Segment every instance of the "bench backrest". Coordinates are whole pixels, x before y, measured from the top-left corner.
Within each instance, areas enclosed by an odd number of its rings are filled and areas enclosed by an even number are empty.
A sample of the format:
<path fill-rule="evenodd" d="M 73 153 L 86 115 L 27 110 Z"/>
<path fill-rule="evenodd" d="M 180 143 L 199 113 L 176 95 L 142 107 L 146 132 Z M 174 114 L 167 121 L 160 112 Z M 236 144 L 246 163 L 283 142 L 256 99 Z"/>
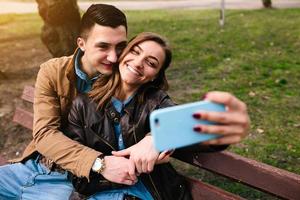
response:
<path fill-rule="evenodd" d="M 7 160 L 3 157 L 0 155 L 0 166 L 1 166 L 7 163 Z"/>
<path fill-rule="evenodd" d="M 22 108 L 18 107 L 17 106 L 13 117 L 13 121 L 20 125 L 27 128 L 31 130 L 33 129 L 33 113 Z M 25 86 L 21 97 L 24 101 L 31 103 L 33 103 L 34 99 L 34 87 L 32 86 Z"/>
<path fill-rule="evenodd" d="M 265 192 L 284 199 L 292 199 L 296 200 L 300 199 L 300 175 L 259 162 L 241 156 L 227 151 L 215 153 L 201 153 L 182 155 L 179 159 L 185 162 L 223 176 Z M 232 194 L 214 186 L 207 184 L 191 178 L 187 178 L 191 184 L 191 188 L 194 199 L 198 199 L 213 200 L 218 199 L 222 200 L 237 199 L 244 199 L 236 195 Z M 17 108 L 14 116 L 13 121 L 27 128 L 32 129 L 33 115 L 32 113 L 20 108 Z M 25 101 L 33 103 L 34 95 L 34 87 L 30 86 L 26 86 L 23 91 L 22 98 Z"/>

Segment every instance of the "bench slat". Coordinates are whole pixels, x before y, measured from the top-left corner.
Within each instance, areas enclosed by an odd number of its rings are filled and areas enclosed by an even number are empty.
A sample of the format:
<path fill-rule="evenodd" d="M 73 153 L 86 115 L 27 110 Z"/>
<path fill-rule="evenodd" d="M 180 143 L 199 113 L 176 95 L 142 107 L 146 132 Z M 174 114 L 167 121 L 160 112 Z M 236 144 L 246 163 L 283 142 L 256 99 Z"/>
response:
<path fill-rule="evenodd" d="M 21 97 L 23 100 L 33 103 L 34 101 L 34 87 L 32 86 L 25 86 Z"/>
<path fill-rule="evenodd" d="M 209 184 L 203 182 L 192 178 L 186 177 L 187 179 L 190 183 L 190 187 L 192 195 L 194 200 L 239 200 L 244 200 L 244 198 L 241 198 L 241 197 L 223 190 L 219 188 Z"/>
<path fill-rule="evenodd" d="M 33 113 L 32 113 L 21 108 L 19 108 L 17 107 L 14 114 L 13 118 L 13 122 L 14 122 L 23 126 L 24 127 L 25 127 L 31 130 L 33 129 Z"/>
<path fill-rule="evenodd" d="M 189 157 L 182 157 L 181 161 L 182 160 L 189 163 L 216 173 L 223 176 L 233 179 L 258 189 L 282 198 L 289 199 L 299 199 L 300 195 L 300 175 L 295 174 L 281 169 L 240 156 L 230 152 L 224 151 L 225 152 L 211 153 L 199 153 Z"/>
<path fill-rule="evenodd" d="M 4 165 L 8 163 L 6 159 L 4 157 L 0 155 L 0 166 Z"/>

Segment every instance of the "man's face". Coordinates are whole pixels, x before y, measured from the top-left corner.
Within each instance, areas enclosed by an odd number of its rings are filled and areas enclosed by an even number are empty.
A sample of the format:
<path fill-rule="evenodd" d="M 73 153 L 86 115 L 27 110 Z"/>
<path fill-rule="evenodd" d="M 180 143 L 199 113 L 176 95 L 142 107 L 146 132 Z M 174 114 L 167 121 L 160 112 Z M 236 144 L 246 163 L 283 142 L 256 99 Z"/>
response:
<path fill-rule="evenodd" d="M 112 69 L 113 65 L 117 61 L 120 54 L 126 45 L 127 34 L 124 26 L 120 26 L 116 28 L 112 28 L 107 26 L 103 26 L 95 24 L 88 33 L 86 39 L 78 38 L 77 42 L 79 47 L 84 51 L 84 55 L 83 55 L 81 60 L 83 69 L 82 70 L 87 73 L 89 77 L 92 77 L 99 72 L 102 74 L 108 75 L 112 73 Z"/>

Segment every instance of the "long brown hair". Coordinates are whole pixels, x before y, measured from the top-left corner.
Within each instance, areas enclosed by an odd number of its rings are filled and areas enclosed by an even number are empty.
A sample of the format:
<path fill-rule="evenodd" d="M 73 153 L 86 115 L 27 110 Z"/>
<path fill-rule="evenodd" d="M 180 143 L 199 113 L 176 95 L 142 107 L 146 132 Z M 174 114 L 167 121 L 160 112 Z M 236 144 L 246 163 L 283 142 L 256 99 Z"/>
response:
<path fill-rule="evenodd" d="M 141 104 L 144 100 L 145 93 L 148 88 L 153 87 L 164 90 L 168 90 L 169 86 L 165 75 L 165 71 L 169 66 L 171 62 L 172 58 L 172 54 L 171 49 L 169 45 L 165 39 L 161 36 L 155 33 L 147 32 L 143 32 L 131 39 L 127 46 L 124 50 L 119 59 L 119 64 L 123 60 L 126 55 L 137 45 L 143 42 L 148 41 L 153 41 L 159 44 L 163 49 L 165 53 L 165 59 L 159 72 L 157 76 L 154 80 L 144 84 L 139 89 L 137 93 L 139 101 Z M 94 83 L 93 88 L 89 93 L 89 97 L 98 104 L 97 108 L 103 108 L 106 103 L 110 101 L 111 97 L 115 95 L 120 93 L 121 87 L 121 79 L 119 70 L 118 66 L 115 66 L 111 75 L 104 75 L 101 77 Z"/>

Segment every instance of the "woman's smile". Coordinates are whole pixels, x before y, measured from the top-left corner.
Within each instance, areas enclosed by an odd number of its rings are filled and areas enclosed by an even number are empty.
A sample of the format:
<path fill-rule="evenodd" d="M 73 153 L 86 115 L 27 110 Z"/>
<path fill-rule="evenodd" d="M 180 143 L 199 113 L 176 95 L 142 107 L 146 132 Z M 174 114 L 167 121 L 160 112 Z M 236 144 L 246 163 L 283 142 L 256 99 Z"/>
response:
<path fill-rule="evenodd" d="M 119 67 L 121 78 L 124 84 L 131 87 L 136 88 L 140 86 L 153 80 L 159 72 L 162 66 L 162 64 L 165 58 L 165 53 L 162 47 L 157 43 L 153 41 L 145 41 L 133 46 L 133 47 L 120 63 Z"/>
<path fill-rule="evenodd" d="M 127 64 L 126 65 L 127 69 L 134 74 L 138 76 L 142 76 L 143 74 L 135 68 Z"/>

